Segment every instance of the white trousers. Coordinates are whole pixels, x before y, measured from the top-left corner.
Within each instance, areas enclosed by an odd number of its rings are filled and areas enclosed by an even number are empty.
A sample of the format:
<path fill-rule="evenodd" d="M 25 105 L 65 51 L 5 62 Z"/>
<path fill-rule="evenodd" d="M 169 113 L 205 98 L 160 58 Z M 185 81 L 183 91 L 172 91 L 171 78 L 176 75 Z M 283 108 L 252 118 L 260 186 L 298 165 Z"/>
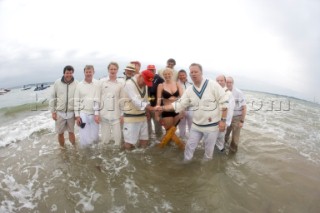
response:
<path fill-rule="evenodd" d="M 190 161 L 193 157 L 194 152 L 197 147 L 199 142 L 203 138 L 204 147 L 205 151 L 203 159 L 208 160 L 212 159 L 213 155 L 214 148 L 219 131 L 218 130 L 211 132 L 202 132 L 191 128 L 189 138 L 185 147 L 184 156 L 184 160 L 186 161 Z"/>
<path fill-rule="evenodd" d="M 192 123 L 192 119 L 193 111 L 185 111 L 185 115 L 183 119 L 181 119 L 178 125 L 179 130 L 179 134 L 180 138 L 185 138 L 186 136 L 186 128 L 187 126 L 189 131 L 190 131 Z"/>
<path fill-rule="evenodd" d="M 82 120 L 83 123 L 87 123 L 86 124 L 84 128 L 79 128 L 80 147 L 86 147 L 98 141 L 99 137 L 99 126 L 94 120 L 94 115 L 90 115 L 80 112 L 80 116 Z"/>
<path fill-rule="evenodd" d="M 114 139 L 115 143 L 116 146 L 120 146 L 121 142 L 121 130 L 120 119 L 121 118 L 117 119 L 110 120 L 103 118 L 101 120 L 101 132 L 102 142 L 108 144 L 112 138 Z"/>

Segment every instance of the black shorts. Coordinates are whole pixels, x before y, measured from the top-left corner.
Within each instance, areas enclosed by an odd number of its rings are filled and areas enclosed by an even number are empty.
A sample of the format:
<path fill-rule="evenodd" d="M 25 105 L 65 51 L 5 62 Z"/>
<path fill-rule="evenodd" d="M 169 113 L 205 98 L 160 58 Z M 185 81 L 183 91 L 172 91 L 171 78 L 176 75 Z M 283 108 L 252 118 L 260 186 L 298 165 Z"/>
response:
<path fill-rule="evenodd" d="M 178 115 L 180 113 L 177 113 L 173 111 L 165 111 L 163 112 L 162 113 L 162 118 L 167 117 L 174 117 Z"/>

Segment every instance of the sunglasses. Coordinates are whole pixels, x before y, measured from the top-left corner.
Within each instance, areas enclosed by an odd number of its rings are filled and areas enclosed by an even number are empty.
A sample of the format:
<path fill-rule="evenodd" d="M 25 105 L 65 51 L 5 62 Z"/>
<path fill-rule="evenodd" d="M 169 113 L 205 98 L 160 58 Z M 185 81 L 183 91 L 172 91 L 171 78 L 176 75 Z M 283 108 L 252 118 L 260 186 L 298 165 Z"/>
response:
<path fill-rule="evenodd" d="M 85 127 L 86 123 L 83 123 L 81 117 L 80 120 L 80 127 L 83 128 Z"/>

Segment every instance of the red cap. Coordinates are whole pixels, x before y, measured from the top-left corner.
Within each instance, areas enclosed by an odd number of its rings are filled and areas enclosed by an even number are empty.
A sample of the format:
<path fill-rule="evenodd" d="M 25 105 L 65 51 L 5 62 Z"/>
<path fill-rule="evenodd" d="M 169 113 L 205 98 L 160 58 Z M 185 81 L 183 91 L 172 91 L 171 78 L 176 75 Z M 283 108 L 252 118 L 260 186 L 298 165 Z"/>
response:
<path fill-rule="evenodd" d="M 149 70 L 156 70 L 156 69 L 155 65 L 148 65 L 147 68 Z"/>
<path fill-rule="evenodd" d="M 153 81 L 154 75 L 152 71 L 148 70 L 145 70 L 141 72 L 141 74 L 143 77 L 145 84 L 149 87 L 151 87 L 153 85 Z"/>

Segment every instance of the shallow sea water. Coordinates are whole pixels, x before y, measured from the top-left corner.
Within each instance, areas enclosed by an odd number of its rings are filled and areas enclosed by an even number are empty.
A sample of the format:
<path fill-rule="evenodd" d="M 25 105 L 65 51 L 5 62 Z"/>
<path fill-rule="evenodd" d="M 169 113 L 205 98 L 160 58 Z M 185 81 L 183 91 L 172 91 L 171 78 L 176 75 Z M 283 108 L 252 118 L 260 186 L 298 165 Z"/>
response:
<path fill-rule="evenodd" d="M 54 131 L 54 124 L 48 111 L 36 111 L 25 113 L 15 112 L 8 115 L 2 114 L 1 118 L 6 120 L 0 127 L 0 212 L 291 212 L 319 212 L 320 206 L 320 134 L 320 109 L 318 105 L 303 101 L 264 93 L 246 92 L 248 104 L 248 114 L 242 133 L 238 153 L 227 155 L 215 151 L 213 161 L 202 162 L 203 148 L 200 144 L 191 163 L 182 164 L 183 154 L 174 145 L 161 149 L 156 146 L 157 141 L 152 138 L 150 147 L 145 150 L 138 149 L 131 152 L 124 152 L 104 144 L 99 144 L 86 149 L 76 149 L 68 143 L 65 150 L 60 149 Z M 261 101 L 263 105 L 258 111 Z"/>

